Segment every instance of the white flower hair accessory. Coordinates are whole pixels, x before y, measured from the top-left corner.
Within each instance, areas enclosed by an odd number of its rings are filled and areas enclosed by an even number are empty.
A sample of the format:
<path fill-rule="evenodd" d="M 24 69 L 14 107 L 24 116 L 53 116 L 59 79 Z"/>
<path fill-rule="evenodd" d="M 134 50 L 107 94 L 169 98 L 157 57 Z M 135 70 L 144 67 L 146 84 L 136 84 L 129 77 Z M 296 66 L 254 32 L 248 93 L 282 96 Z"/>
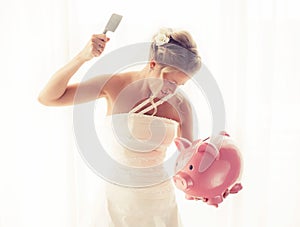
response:
<path fill-rule="evenodd" d="M 155 41 L 156 46 L 160 46 L 165 44 L 169 42 L 170 40 L 170 36 L 169 38 L 166 34 L 160 33 L 156 35 L 154 39 Z"/>
<path fill-rule="evenodd" d="M 160 46 L 165 44 L 169 42 L 170 40 L 171 35 L 172 33 L 172 29 L 166 28 L 162 28 L 158 34 L 154 37 L 154 39 L 156 46 Z"/>

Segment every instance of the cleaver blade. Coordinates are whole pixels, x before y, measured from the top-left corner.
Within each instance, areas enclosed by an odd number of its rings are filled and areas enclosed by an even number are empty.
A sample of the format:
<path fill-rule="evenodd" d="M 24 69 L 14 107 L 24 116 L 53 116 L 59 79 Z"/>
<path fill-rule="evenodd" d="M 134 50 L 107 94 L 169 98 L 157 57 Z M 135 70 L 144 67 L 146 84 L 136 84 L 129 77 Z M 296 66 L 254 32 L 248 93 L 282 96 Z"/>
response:
<path fill-rule="evenodd" d="M 106 34 L 108 30 L 109 31 L 114 32 L 118 26 L 120 22 L 121 21 L 123 16 L 119 15 L 114 13 L 115 14 L 112 14 L 108 22 L 105 27 L 104 32 L 103 30 L 103 34 Z"/>

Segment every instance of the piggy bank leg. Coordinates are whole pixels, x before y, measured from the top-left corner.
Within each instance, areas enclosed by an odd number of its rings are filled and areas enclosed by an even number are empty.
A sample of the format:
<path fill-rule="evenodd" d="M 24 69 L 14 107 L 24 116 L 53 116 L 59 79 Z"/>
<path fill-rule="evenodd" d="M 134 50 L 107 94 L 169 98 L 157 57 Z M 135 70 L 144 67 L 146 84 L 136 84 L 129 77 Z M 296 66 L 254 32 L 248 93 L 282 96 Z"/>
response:
<path fill-rule="evenodd" d="M 242 183 L 237 183 L 230 189 L 230 193 L 233 194 L 238 192 L 243 188 L 241 184 Z"/>
<path fill-rule="evenodd" d="M 195 199 L 194 196 L 188 195 L 190 194 L 185 194 L 185 198 L 188 200 L 194 200 Z"/>
<path fill-rule="evenodd" d="M 207 204 L 212 205 L 216 207 L 218 207 L 218 204 L 222 202 L 223 200 L 223 196 L 219 196 L 221 195 L 217 196 L 216 196 L 212 198 L 208 199 Z"/>
<path fill-rule="evenodd" d="M 226 190 L 223 194 L 223 198 L 226 198 L 230 193 L 230 192 L 227 188 Z"/>

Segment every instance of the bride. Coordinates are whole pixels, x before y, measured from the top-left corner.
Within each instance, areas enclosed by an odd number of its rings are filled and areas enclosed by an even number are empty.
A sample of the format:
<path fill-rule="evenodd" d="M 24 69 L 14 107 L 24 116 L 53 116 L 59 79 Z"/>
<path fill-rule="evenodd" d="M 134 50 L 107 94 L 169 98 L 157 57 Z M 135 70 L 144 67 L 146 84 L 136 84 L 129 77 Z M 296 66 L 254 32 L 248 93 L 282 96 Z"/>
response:
<path fill-rule="evenodd" d="M 100 98 L 105 98 L 107 102 L 107 111 L 104 123 L 99 130 L 103 140 L 110 145 L 105 147 L 107 153 L 115 161 L 125 166 L 142 169 L 158 166 L 164 162 L 167 149 L 177 135 L 193 141 L 192 117 L 191 108 L 187 99 L 177 90 L 178 86 L 184 85 L 201 67 L 201 60 L 197 50 L 197 46 L 189 32 L 183 30 L 161 29 L 153 37 L 149 53 L 149 60 L 145 67 L 138 71 L 123 72 L 111 75 L 100 75 L 80 83 L 68 84 L 71 78 L 84 63 L 102 54 L 109 39 L 105 34 L 94 34 L 85 47 L 68 63 L 56 72 L 41 91 L 38 98 L 39 102 L 47 106 L 59 106 L 74 105 L 94 100 Z M 170 179 L 160 180 L 155 184 L 132 187 L 118 183 L 106 182 L 106 213 L 102 225 L 109 227 L 131 227 L 140 226 L 175 227 L 182 226 L 175 198 L 174 189 Z M 80 85 L 81 95 L 76 97 L 76 91 Z M 161 123 L 154 124 L 157 120 Z"/>

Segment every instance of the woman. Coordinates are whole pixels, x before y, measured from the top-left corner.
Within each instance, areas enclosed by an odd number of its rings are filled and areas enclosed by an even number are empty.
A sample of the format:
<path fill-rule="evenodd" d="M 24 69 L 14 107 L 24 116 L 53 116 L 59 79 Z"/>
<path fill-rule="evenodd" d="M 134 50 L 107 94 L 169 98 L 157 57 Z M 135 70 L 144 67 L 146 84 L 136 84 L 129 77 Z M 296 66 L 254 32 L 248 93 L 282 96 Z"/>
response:
<path fill-rule="evenodd" d="M 150 49 L 149 60 L 145 67 L 138 71 L 122 72 L 112 75 L 100 75 L 79 84 L 68 84 L 69 80 L 83 64 L 93 58 L 101 55 L 109 39 L 105 34 L 93 35 L 91 39 L 81 52 L 67 64 L 54 74 L 39 95 L 39 102 L 48 106 L 56 106 L 73 105 L 93 100 L 97 98 L 105 98 L 107 102 L 107 117 L 100 130 L 106 136 L 105 140 L 112 144 L 107 151 L 113 159 L 124 165 L 132 167 L 147 167 L 156 166 L 164 162 L 166 150 L 176 135 L 193 141 L 192 128 L 192 117 L 191 108 L 186 98 L 176 88 L 186 83 L 201 67 L 201 63 L 196 44 L 191 36 L 187 31 L 167 29 L 161 29 L 153 38 Z M 178 212 L 171 180 L 166 180 L 155 185 L 142 188 L 134 188 L 108 183 L 106 188 L 107 208 L 106 218 L 103 220 L 104 226 L 129 227 L 142 226 L 166 226 L 171 227 L 182 226 Z M 131 138 L 136 141 L 146 141 L 145 146 L 131 147 L 122 138 L 128 136 L 123 134 L 121 140 L 116 140 L 111 127 L 112 116 L 124 118 L 130 116 L 130 128 Z M 161 133 L 161 128 L 150 127 L 152 121 L 159 119 L 164 123 L 164 133 Z M 75 99 L 75 94 L 80 85 L 81 95 Z M 146 146 L 154 141 L 156 146 Z M 162 138 L 156 138 L 158 134 Z"/>

